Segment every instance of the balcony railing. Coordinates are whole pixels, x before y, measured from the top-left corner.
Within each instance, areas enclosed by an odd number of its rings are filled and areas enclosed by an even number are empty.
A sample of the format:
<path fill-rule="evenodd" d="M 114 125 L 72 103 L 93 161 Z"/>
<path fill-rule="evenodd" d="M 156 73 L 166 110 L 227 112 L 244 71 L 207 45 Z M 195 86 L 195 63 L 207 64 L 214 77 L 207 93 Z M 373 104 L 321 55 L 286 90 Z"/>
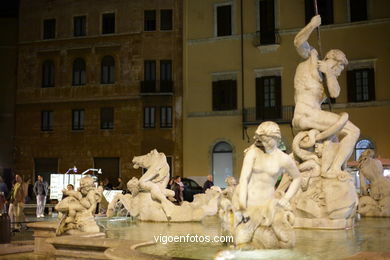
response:
<path fill-rule="evenodd" d="M 159 81 L 153 80 L 143 80 L 145 81 L 141 81 L 141 86 L 140 93 L 143 94 L 158 94 L 165 93 L 170 94 L 168 93 L 173 93 L 173 81 L 171 80 L 163 80 Z"/>
<path fill-rule="evenodd" d="M 248 108 L 244 109 L 244 125 L 253 125 L 258 124 L 264 121 L 273 121 L 280 124 L 290 124 L 292 120 L 294 112 L 294 106 L 284 106 L 281 108 L 281 112 L 279 117 L 271 117 L 263 115 L 258 112 L 256 114 L 257 109 L 256 107 Z"/>
<path fill-rule="evenodd" d="M 272 30 L 268 30 L 258 31 L 256 32 L 256 36 L 254 40 L 254 46 L 258 47 L 261 46 L 271 45 L 280 44 L 280 36 L 278 30 L 274 29 Z"/>

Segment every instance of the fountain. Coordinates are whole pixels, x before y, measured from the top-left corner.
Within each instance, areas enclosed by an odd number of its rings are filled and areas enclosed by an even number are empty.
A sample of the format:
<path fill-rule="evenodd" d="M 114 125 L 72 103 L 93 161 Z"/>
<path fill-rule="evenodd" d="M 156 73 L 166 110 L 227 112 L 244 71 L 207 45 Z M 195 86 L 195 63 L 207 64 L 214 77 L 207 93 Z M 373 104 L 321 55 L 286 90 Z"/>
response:
<path fill-rule="evenodd" d="M 35 231 L 35 252 L 58 258 L 119 259 L 171 259 L 175 258 L 212 259 L 339 259 L 348 257 L 367 250 L 353 259 L 390 257 L 390 253 L 377 253 L 390 251 L 390 222 L 385 218 L 362 218 L 355 224 L 358 199 L 349 173 L 345 170 L 344 166 L 359 135 L 359 129 L 350 122 L 346 113 L 338 114 L 321 110 L 324 90 L 329 90 L 331 98 L 338 96 L 340 89 L 337 78 L 348 61 L 340 50 L 330 50 L 323 60 L 319 60 L 317 51 L 309 45 L 307 41 L 312 31 L 322 23 L 320 17 L 316 16 L 297 35 L 294 42 L 298 52 L 306 60 L 298 65 L 295 77 L 295 97 L 296 105 L 293 122 L 296 133 L 293 143 L 293 153 L 291 157 L 277 149 L 277 142 L 280 137 L 279 127 L 274 122 L 263 122 L 256 131 L 255 142 L 246 150 L 239 185 L 230 179 L 230 187 L 223 192 L 216 188 L 211 189 L 205 194 L 195 196 L 194 202 L 177 206 L 172 203 L 173 192 L 165 188 L 169 177 L 165 155 L 153 149 L 149 154 L 133 158 L 134 166 L 147 168 L 146 173 L 139 179 L 133 178 L 127 185 L 132 194 L 116 196 L 108 210 L 109 217 L 94 218 L 102 233 L 89 231 L 97 231 L 94 220 L 90 229 L 77 220 L 82 218 L 70 212 L 73 207 L 61 208 L 65 215 L 74 217 L 64 222 L 56 236 L 57 223 L 35 223 L 30 225 Z M 286 172 L 278 189 L 274 191 L 274 184 L 282 172 Z M 95 206 L 90 204 L 92 200 L 87 199 L 89 203 L 80 212 L 88 211 Z M 88 198 L 85 194 L 75 202 L 84 205 L 80 200 Z M 75 234 L 69 231 L 75 229 L 82 231 Z M 118 213 L 131 216 L 126 218 L 120 217 Z M 98 189 L 90 192 L 97 196 Z M 327 89 L 322 85 L 326 81 Z"/>

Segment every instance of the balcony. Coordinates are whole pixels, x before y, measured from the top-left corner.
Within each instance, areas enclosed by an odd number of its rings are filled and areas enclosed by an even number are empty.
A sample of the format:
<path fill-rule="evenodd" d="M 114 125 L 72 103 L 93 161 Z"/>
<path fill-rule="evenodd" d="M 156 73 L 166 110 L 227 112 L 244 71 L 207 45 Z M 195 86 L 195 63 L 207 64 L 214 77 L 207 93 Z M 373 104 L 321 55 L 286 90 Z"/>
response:
<path fill-rule="evenodd" d="M 144 80 L 146 81 L 141 81 L 141 87 L 140 91 L 141 95 L 173 95 L 173 81 L 171 80 L 163 80 L 159 81 L 153 80 Z"/>
<path fill-rule="evenodd" d="M 261 113 L 259 108 L 254 107 L 252 108 L 248 108 L 244 109 L 244 115 L 243 124 L 246 125 L 255 125 L 259 124 L 264 121 L 273 121 L 279 124 L 290 124 L 292 120 L 294 112 L 294 106 L 284 106 L 276 113 Z"/>

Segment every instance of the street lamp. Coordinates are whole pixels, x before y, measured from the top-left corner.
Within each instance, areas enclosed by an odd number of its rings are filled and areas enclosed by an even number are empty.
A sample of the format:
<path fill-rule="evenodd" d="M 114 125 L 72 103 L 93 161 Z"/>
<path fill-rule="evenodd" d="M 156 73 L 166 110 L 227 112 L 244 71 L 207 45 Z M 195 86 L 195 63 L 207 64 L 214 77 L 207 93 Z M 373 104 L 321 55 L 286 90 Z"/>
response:
<path fill-rule="evenodd" d="M 77 171 L 77 167 L 75 166 L 72 168 L 70 168 L 64 173 L 67 174 L 71 171 L 73 171 L 76 175 Z"/>
<path fill-rule="evenodd" d="M 97 172 L 98 174 L 102 174 L 102 173 L 101 169 L 90 168 L 86 170 L 80 175 L 83 175 L 89 171 Z"/>

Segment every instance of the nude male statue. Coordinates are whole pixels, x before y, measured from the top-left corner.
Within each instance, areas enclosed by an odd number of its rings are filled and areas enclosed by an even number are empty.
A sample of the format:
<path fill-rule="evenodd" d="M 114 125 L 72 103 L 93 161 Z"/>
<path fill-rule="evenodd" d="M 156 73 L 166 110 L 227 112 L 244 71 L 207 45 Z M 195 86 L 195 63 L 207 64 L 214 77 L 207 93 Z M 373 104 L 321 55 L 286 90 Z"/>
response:
<path fill-rule="evenodd" d="M 317 14 L 296 36 L 294 41 L 298 54 L 306 60 L 298 65 L 294 79 L 295 97 L 295 108 L 293 122 L 294 129 L 300 131 L 314 129 L 323 132 L 338 124 L 338 137 L 343 139 L 341 139 L 333 161 L 324 174 L 326 177 L 336 177 L 341 173 L 343 165 L 353 152 L 354 146 L 360 135 L 360 130 L 347 119 L 347 114 L 341 115 L 326 111 L 321 110 L 321 104 L 324 99 L 324 87 L 322 83 L 325 74 L 326 82 L 330 96 L 334 98 L 338 97 L 340 92 L 340 87 L 337 78 L 348 63 L 345 55 L 342 51 L 335 49 L 328 52 L 323 60 L 319 60 L 317 51 L 308 43 L 308 39 L 313 30 L 321 25 L 321 17 Z M 322 140 L 319 134 L 315 141 Z M 323 134 L 322 139 L 326 139 Z"/>

